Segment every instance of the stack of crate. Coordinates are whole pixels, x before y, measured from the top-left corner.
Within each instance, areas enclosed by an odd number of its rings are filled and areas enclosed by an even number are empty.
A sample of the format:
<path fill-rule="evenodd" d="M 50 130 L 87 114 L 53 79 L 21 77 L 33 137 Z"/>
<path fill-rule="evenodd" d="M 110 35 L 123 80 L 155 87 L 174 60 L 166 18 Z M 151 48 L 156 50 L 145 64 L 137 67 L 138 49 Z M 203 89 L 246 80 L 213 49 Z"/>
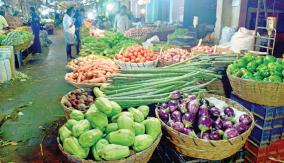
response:
<path fill-rule="evenodd" d="M 284 141 L 282 140 L 278 140 L 274 142 L 273 142 L 269 145 L 263 146 L 259 146 L 253 142 L 252 141 L 248 141 L 245 145 L 245 162 L 250 163 L 266 163 L 283 162 L 284 156 Z"/>
<path fill-rule="evenodd" d="M 247 161 L 256 162 L 272 162 L 273 159 L 277 158 L 278 159 L 284 159 L 284 106 L 280 107 L 272 107 L 259 105 L 248 102 L 242 99 L 231 93 L 230 98 L 235 101 L 241 104 L 252 112 L 256 123 L 254 128 L 249 138 L 249 142 L 246 144 L 245 149 L 246 157 Z M 282 149 L 280 148 L 280 151 L 274 149 L 275 146 L 279 147 L 281 146 L 278 144 L 282 144 Z M 265 152 L 260 152 L 264 150 Z M 272 160 L 269 160 L 270 157 Z"/>

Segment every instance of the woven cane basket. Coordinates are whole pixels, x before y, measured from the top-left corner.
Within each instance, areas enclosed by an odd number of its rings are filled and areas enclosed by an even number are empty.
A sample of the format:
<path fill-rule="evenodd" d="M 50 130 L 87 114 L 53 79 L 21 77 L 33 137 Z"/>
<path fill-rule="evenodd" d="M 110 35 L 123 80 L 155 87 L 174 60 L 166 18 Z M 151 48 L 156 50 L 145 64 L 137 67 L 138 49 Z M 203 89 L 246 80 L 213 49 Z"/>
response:
<path fill-rule="evenodd" d="M 215 81 L 214 81 L 206 86 L 206 87 L 209 91 L 213 91 L 215 95 L 216 94 L 222 96 L 226 96 L 226 91 L 225 93 L 224 85 L 222 81 L 223 80 L 217 80 Z"/>
<path fill-rule="evenodd" d="M 218 99 L 226 102 L 229 106 L 233 107 L 238 110 L 245 112 L 251 117 L 252 123 L 250 127 L 247 131 L 236 137 L 228 140 L 220 140 L 216 141 L 210 140 L 205 140 L 197 138 L 192 137 L 179 132 L 173 129 L 167 125 L 161 120 L 162 125 L 164 133 L 169 141 L 172 143 L 177 151 L 184 155 L 196 158 L 211 160 L 221 160 L 225 158 L 229 157 L 233 155 L 243 147 L 254 126 L 254 119 L 252 114 L 245 108 L 241 105 L 233 101 L 221 96 L 213 95 L 209 94 L 204 97 L 214 97 Z M 157 108 L 156 111 L 156 116 L 159 117 Z"/>
<path fill-rule="evenodd" d="M 91 89 L 95 87 L 98 87 L 103 86 L 108 84 L 106 83 L 78 83 L 71 81 L 67 79 L 67 75 L 69 74 L 68 72 L 65 76 L 65 80 L 68 84 L 72 85 L 77 88 L 87 89 L 89 88 Z"/>
<path fill-rule="evenodd" d="M 227 74 L 231 85 L 234 92 L 237 96 L 243 99 L 252 103 L 268 106 L 284 106 L 284 83 L 263 82 L 261 82 L 239 78 L 232 75 Z"/>
<path fill-rule="evenodd" d="M 29 40 L 27 41 L 22 44 L 14 46 L 14 50 L 17 52 L 23 51 L 24 50 L 28 48 L 31 44 L 32 40 Z"/>
<path fill-rule="evenodd" d="M 57 138 L 59 148 L 65 157 L 67 157 L 71 162 L 78 163 L 146 163 L 149 161 L 158 145 L 161 139 L 162 135 L 162 133 L 151 146 L 147 149 L 138 153 L 135 153 L 131 151 L 132 156 L 131 154 L 130 156 L 126 158 L 121 160 L 109 161 L 102 161 L 86 160 L 82 160 L 76 157 L 65 152 L 60 142 L 59 138 Z"/>
<path fill-rule="evenodd" d="M 64 114 L 66 119 L 70 119 L 70 113 L 74 110 L 76 109 L 72 107 L 68 107 L 64 105 L 64 102 L 67 101 L 67 96 L 73 91 L 68 92 L 66 95 L 63 96 L 60 103 L 64 111 Z M 85 110 L 81 110 L 84 114 L 87 110 L 87 109 Z M 92 92 L 91 90 L 90 92 Z"/>

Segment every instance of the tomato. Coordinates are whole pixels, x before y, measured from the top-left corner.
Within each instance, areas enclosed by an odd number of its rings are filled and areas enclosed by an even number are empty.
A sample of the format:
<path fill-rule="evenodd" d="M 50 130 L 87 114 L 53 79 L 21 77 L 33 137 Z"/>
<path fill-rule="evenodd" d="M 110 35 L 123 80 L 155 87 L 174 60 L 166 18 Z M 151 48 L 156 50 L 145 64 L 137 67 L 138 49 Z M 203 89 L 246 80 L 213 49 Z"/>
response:
<path fill-rule="evenodd" d="M 133 54 L 132 53 L 128 53 L 126 56 L 128 57 L 126 58 L 129 58 L 133 56 Z"/>
<path fill-rule="evenodd" d="M 155 60 L 157 59 L 157 56 L 153 56 L 152 59 Z"/>
<path fill-rule="evenodd" d="M 133 60 L 137 58 L 135 56 L 131 56 L 130 59 Z"/>

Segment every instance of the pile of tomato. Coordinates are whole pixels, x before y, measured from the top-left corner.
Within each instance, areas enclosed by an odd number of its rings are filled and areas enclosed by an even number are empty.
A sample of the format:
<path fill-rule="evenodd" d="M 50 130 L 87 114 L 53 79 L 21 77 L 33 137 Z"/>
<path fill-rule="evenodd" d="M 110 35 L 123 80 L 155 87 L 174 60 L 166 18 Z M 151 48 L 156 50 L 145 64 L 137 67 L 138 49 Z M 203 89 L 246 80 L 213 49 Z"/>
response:
<path fill-rule="evenodd" d="M 133 46 L 128 48 L 122 52 L 116 55 L 116 59 L 121 61 L 135 63 L 142 63 L 146 62 L 153 61 L 157 60 L 158 56 L 152 51 L 142 46 Z"/>

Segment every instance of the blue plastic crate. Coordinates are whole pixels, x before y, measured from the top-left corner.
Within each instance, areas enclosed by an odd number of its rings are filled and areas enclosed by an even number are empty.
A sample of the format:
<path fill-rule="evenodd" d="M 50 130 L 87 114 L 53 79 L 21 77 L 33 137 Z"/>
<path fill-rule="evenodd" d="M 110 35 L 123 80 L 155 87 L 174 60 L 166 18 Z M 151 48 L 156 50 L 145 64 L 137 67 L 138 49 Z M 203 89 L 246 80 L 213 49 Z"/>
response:
<path fill-rule="evenodd" d="M 275 114 L 275 109 L 267 107 L 265 107 L 258 105 L 259 106 L 255 105 L 252 105 L 251 111 L 256 115 L 262 118 L 263 119 L 273 119 Z"/>
<path fill-rule="evenodd" d="M 284 119 L 282 122 L 282 137 L 284 140 Z"/>
<path fill-rule="evenodd" d="M 277 109 L 276 107 L 275 117 L 280 118 L 284 118 L 284 107 L 278 107 Z"/>
<path fill-rule="evenodd" d="M 278 127 L 280 128 L 273 128 L 271 131 L 271 140 L 274 141 L 272 140 L 277 140 L 281 139 L 282 131 L 282 127 Z"/>
<path fill-rule="evenodd" d="M 272 123 L 272 127 L 275 128 L 279 128 L 283 127 L 283 123 L 282 125 L 284 119 L 282 118 L 276 118 L 278 119 L 274 119 Z"/>
<path fill-rule="evenodd" d="M 273 120 L 268 119 L 270 120 L 265 120 L 261 118 L 258 116 L 254 115 L 254 117 L 256 124 L 260 126 L 261 128 L 266 129 L 271 129 L 273 125 Z"/>
<path fill-rule="evenodd" d="M 231 99 L 239 103 L 245 107 L 259 117 L 266 120 L 278 118 L 283 118 L 284 116 L 284 106 L 278 107 L 273 107 L 260 105 L 252 103 L 249 102 L 244 100 L 233 94 L 233 91 L 230 96 Z"/>
<path fill-rule="evenodd" d="M 261 147 L 267 146 L 268 145 L 272 143 L 273 141 L 281 139 L 284 135 L 283 134 L 283 127 L 279 127 L 275 128 L 264 129 L 257 124 L 256 124 L 253 130 L 252 131 L 251 135 L 249 136 L 249 140 L 250 140 L 256 144 L 257 145 Z"/>
<path fill-rule="evenodd" d="M 243 100 L 232 93 L 230 95 L 230 99 L 231 99 L 237 102 L 242 105 L 246 108 L 251 111 L 252 105 L 253 104 L 248 102 L 244 100 Z"/>
<path fill-rule="evenodd" d="M 249 139 L 256 143 L 257 145 L 261 146 L 269 144 L 271 139 L 271 129 L 262 129 L 260 126 L 256 125 L 252 131 L 250 137 L 249 135 Z"/>

